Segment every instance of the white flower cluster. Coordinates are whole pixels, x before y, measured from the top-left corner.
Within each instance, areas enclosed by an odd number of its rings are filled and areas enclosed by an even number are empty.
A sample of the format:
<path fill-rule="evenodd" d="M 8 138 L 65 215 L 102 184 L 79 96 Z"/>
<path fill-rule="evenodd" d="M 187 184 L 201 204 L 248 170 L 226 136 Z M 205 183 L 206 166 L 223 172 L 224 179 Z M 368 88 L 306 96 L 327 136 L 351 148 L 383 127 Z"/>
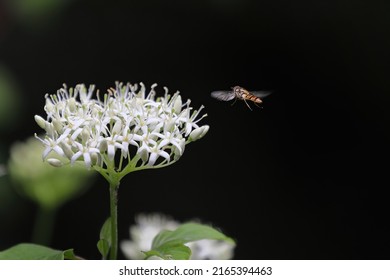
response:
<path fill-rule="evenodd" d="M 50 152 L 54 151 L 72 164 L 78 161 L 83 161 L 88 168 L 93 167 L 99 171 L 106 170 L 113 172 L 127 172 L 150 167 L 163 167 L 176 161 L 182 156 L 186 144 L 201 138 L 207 133 L 209 126 L 199 126 L 198 122 L 207 115 L 198 116 L 203 107 L 198 110 L 192 111 L 189 100 L 183 103 L 178 91 L 170 96 L 166 87 L 164 97 L 155 98 L 155 83 L 147 94 L 143 83 L 133 85 L 129 83 L 124 84 L 116 82 L 116 89 L 110 88 L 101 100 L 98 91 L 94 100 L 94 86 L 87 87 L 81 84 L 69 89 L 64 85 L 55 95 L 46 95 L 46 104 L 44 108 L 47 114 L 47 120 L 36 114 L 35 119 L 39 126 L 45 130 L 46 134 L 44 138 L 36 136 L 46 147 L 42 155 L 45 160 Z M 57 159 L 50 158 L 46 161 L 55 166 L 61 166 L 64 162 Z"/>
<path fill-rule="evenodd" d="M 153 213 L 149 214 L 140 214 L 136 216 L 136 224 L 130 227 L 130 234 L 131 240 L 123 240 L 120 245 L 122 251 L 126 258 L 136 260 L 140 260 L 145 258 L 145 256 L 142 252 L 150 250 L 154 238 L 161 230 L 174 230 L 181 225 L 180 223 L 165 215 L 157 213 Z M 186 244 L 192 250 L 191 259 L 194 260 L 225 260 L 230 259 L 233 257 L 235 245 L 225 242 L 217 240 L 212 240 L 204 239 Z"/>

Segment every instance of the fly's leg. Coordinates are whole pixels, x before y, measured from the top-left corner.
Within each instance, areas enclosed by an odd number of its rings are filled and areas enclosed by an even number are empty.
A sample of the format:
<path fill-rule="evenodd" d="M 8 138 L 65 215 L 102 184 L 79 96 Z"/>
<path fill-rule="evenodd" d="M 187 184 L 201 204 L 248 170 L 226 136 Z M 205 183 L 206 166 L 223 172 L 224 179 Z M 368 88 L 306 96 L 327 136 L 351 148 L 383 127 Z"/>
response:
<path fill-rule="evenodd" d="M 245 99 L 243 99 L 243 100 L 250 110 L 252 111 L 251 107 L 249 105 Z"/>
<path fill-rule="evenodd" d="M 237 97 L 236 99 L 235 97 L 234 102 L 232 102 L 231 106 L 233 106 L 237 100 Z"/>
<path fill-rule="evenodd" d="M 259 103 L 254 102 L 254 104 L 258 107 L 262 109 L 263 107 L 258 104 Z"/>

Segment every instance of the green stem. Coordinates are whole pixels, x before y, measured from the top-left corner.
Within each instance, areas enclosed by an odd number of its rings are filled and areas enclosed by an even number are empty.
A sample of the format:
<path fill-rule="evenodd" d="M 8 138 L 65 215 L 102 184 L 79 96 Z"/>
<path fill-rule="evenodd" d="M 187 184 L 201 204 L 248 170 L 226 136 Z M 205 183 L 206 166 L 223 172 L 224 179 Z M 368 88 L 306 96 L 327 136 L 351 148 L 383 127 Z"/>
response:
<path fill-rule="evenodd" d="M 32 236 L 32 242 L 38 244 L 45 245 L 49 245 L 51 241 L 54 225 L 55 218 L 56 214 L 56 210 L 51 208 L 39 207 L 36 214 Z"/>
<path fill-rule="evenodd" d="M 119 185 L 119 181 L 115 182 L 111 182 L 110 185 L 110 205 L 111 227 L 111 240 L 110 259 L 112 260 L 116 260 L 117 258 L 118 242 L 118 228 L 117 213 L 118 193 Z"/>

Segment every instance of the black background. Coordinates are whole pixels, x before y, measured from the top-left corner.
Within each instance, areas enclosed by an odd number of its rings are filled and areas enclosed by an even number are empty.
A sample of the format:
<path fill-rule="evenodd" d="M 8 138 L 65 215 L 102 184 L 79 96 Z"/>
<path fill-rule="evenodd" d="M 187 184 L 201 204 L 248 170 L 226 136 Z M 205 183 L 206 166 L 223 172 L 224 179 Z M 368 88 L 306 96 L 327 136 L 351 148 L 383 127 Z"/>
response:
<path fill-rule="evenodd" d="M 143 82 L 148 86 L 155 82 L 159 83 L 158 92 L 163 94 L 162 86 L 166 86 L 173 92 L 177 90 L 197 108 L 203 103 L 208 117 L 202 122 L 211 126 L 204 139 L 189 145 L 179 162 L 166 168 L 129 174 L 122 182 L 119 194 L 119 240 L 126 239 L 135 214 L 141 212 L 162 212 L 182 221 L 194 218 L 213 224 L 237 240 L 236 259 L 389 259 L 389 232 L 386 228 L 389 221 L 388 187 L 389 125 L 390 64 L 389 7 L 385 1 L 252 1 L 248 0 L 234 1 L 107 1 L 85 0 L 72 2 L 45 18 L 34 19 L 39 23 L 20 23 L 3 2 L 0 54 L 1 61 L 16 78 L 23 95 L 23 106 L 13 127 L 2 133 L 2 141 L 7 145 L 41 131 L 33 119 L 34 113 L 43 115 L 44 93 L 53 93 L 64 83 L 71 87 L 78 83 L 95 84 L 102 92 L 116 81 Z M 81 197 L 67 204 L 59 211 L 52 246 L 61 249 L 74 248 L 78 254 L 90 259 L 100 258 L 95 246 L 100 226 L 109 213 L 108 189 L 103 178 L 97 178 L 93 187 Z M 35 205 L 20 200 L 21 207 L 10 212 L 22 211 L 10 226 L 1 229 L 1 249 L 29 240 Z M 238 84 L 250 90 L 272 90 L 273 94 L 266 98 L 262 109 L 254 106 L 251 112 L 242 101 L 232 105 L 210 98 L 210 91 L 230 88 Z"/>

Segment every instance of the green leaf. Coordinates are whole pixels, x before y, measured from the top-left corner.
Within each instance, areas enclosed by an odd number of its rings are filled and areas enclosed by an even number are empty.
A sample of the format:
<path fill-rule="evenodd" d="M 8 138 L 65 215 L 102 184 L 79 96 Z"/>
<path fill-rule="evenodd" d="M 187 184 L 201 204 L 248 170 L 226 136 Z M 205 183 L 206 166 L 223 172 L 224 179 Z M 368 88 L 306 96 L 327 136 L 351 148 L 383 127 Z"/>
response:
<path fill-rule="evenodd" d="M 47 247 L 39 245 L 28 243 L 22 243 L 0 252 L 0 260 L 53 260 L 76 259 L 80 259 L 73 254 L 73 249 L 69 249 L 64 251 L 57 250 Z"/>
<path fill-rule="evenodd" d="M 190 258 L 191 254 L 191 249 L 183 244 L 167 244 L 166 246 L 162 246 L 156 250 L 151 250 L 147 252 L 144 252 L 146 256 L 146 260 L 147 259 L 153 256 L 157 256 L 158 257 L 167 260 L 187 260 Z"/>
<path fill-rule="evenodd" d="M 111 247 L 111 218 L 108 218 L 103 225 L 100 232 L 100 239 L 97 244 L 98 249 L 103 259 L 106 259 L 108 255 L 110 247 Z"/>
<path fill-rule="evenodd" d="M 108 240 L 100 239 L 97 243 L 97 247 L 99 251 L 102 256 L 103 259 L 107 259 L 107 258 L 109 251 L 110 247 L 108 242 L 106 241 Z"/>
<path fill-rule="evenodd" d="M 64 259 L 67 260 L 78 260 L 83 259 L 79 257 L 74 254 L 74 250 L 72 249 L 67 249 L 69 250 L 65 250 L 64 253 Z"/>
<path fill-rule="evenodd" d="M 149 252 L 145 252 L 146 258 L 150 258 L 152 256 L 156 256 L 165 259 L 189 259 L 191 255 L 191 250 L 186 246 L 184 244 L 195 241 L 206 239 L 219 240 L 228 242 L 234 244 L 234 240 L 228 237 L 219 231 L 209 226 L 196 223 L 187 223 L 183 224 L 173 231 L 165 230 L 161 231 L 154 239 L 152 244 L 152 248 Z"/>
<path fill-rule="evenodd" d="M 157 248 L 164 244 L 169 243 L 186 243 L 206 239 L 220 240 L 228 242 L 234 244 L 235 242 L 230 238 L 225 235 L 219 231 L 209 226 L 197 223 L 186 223 L 179 226 L 175 231 L 169 231 L 167 230 L 163 231 L 155 237 L 152 244 L 152 248 Z"/>

